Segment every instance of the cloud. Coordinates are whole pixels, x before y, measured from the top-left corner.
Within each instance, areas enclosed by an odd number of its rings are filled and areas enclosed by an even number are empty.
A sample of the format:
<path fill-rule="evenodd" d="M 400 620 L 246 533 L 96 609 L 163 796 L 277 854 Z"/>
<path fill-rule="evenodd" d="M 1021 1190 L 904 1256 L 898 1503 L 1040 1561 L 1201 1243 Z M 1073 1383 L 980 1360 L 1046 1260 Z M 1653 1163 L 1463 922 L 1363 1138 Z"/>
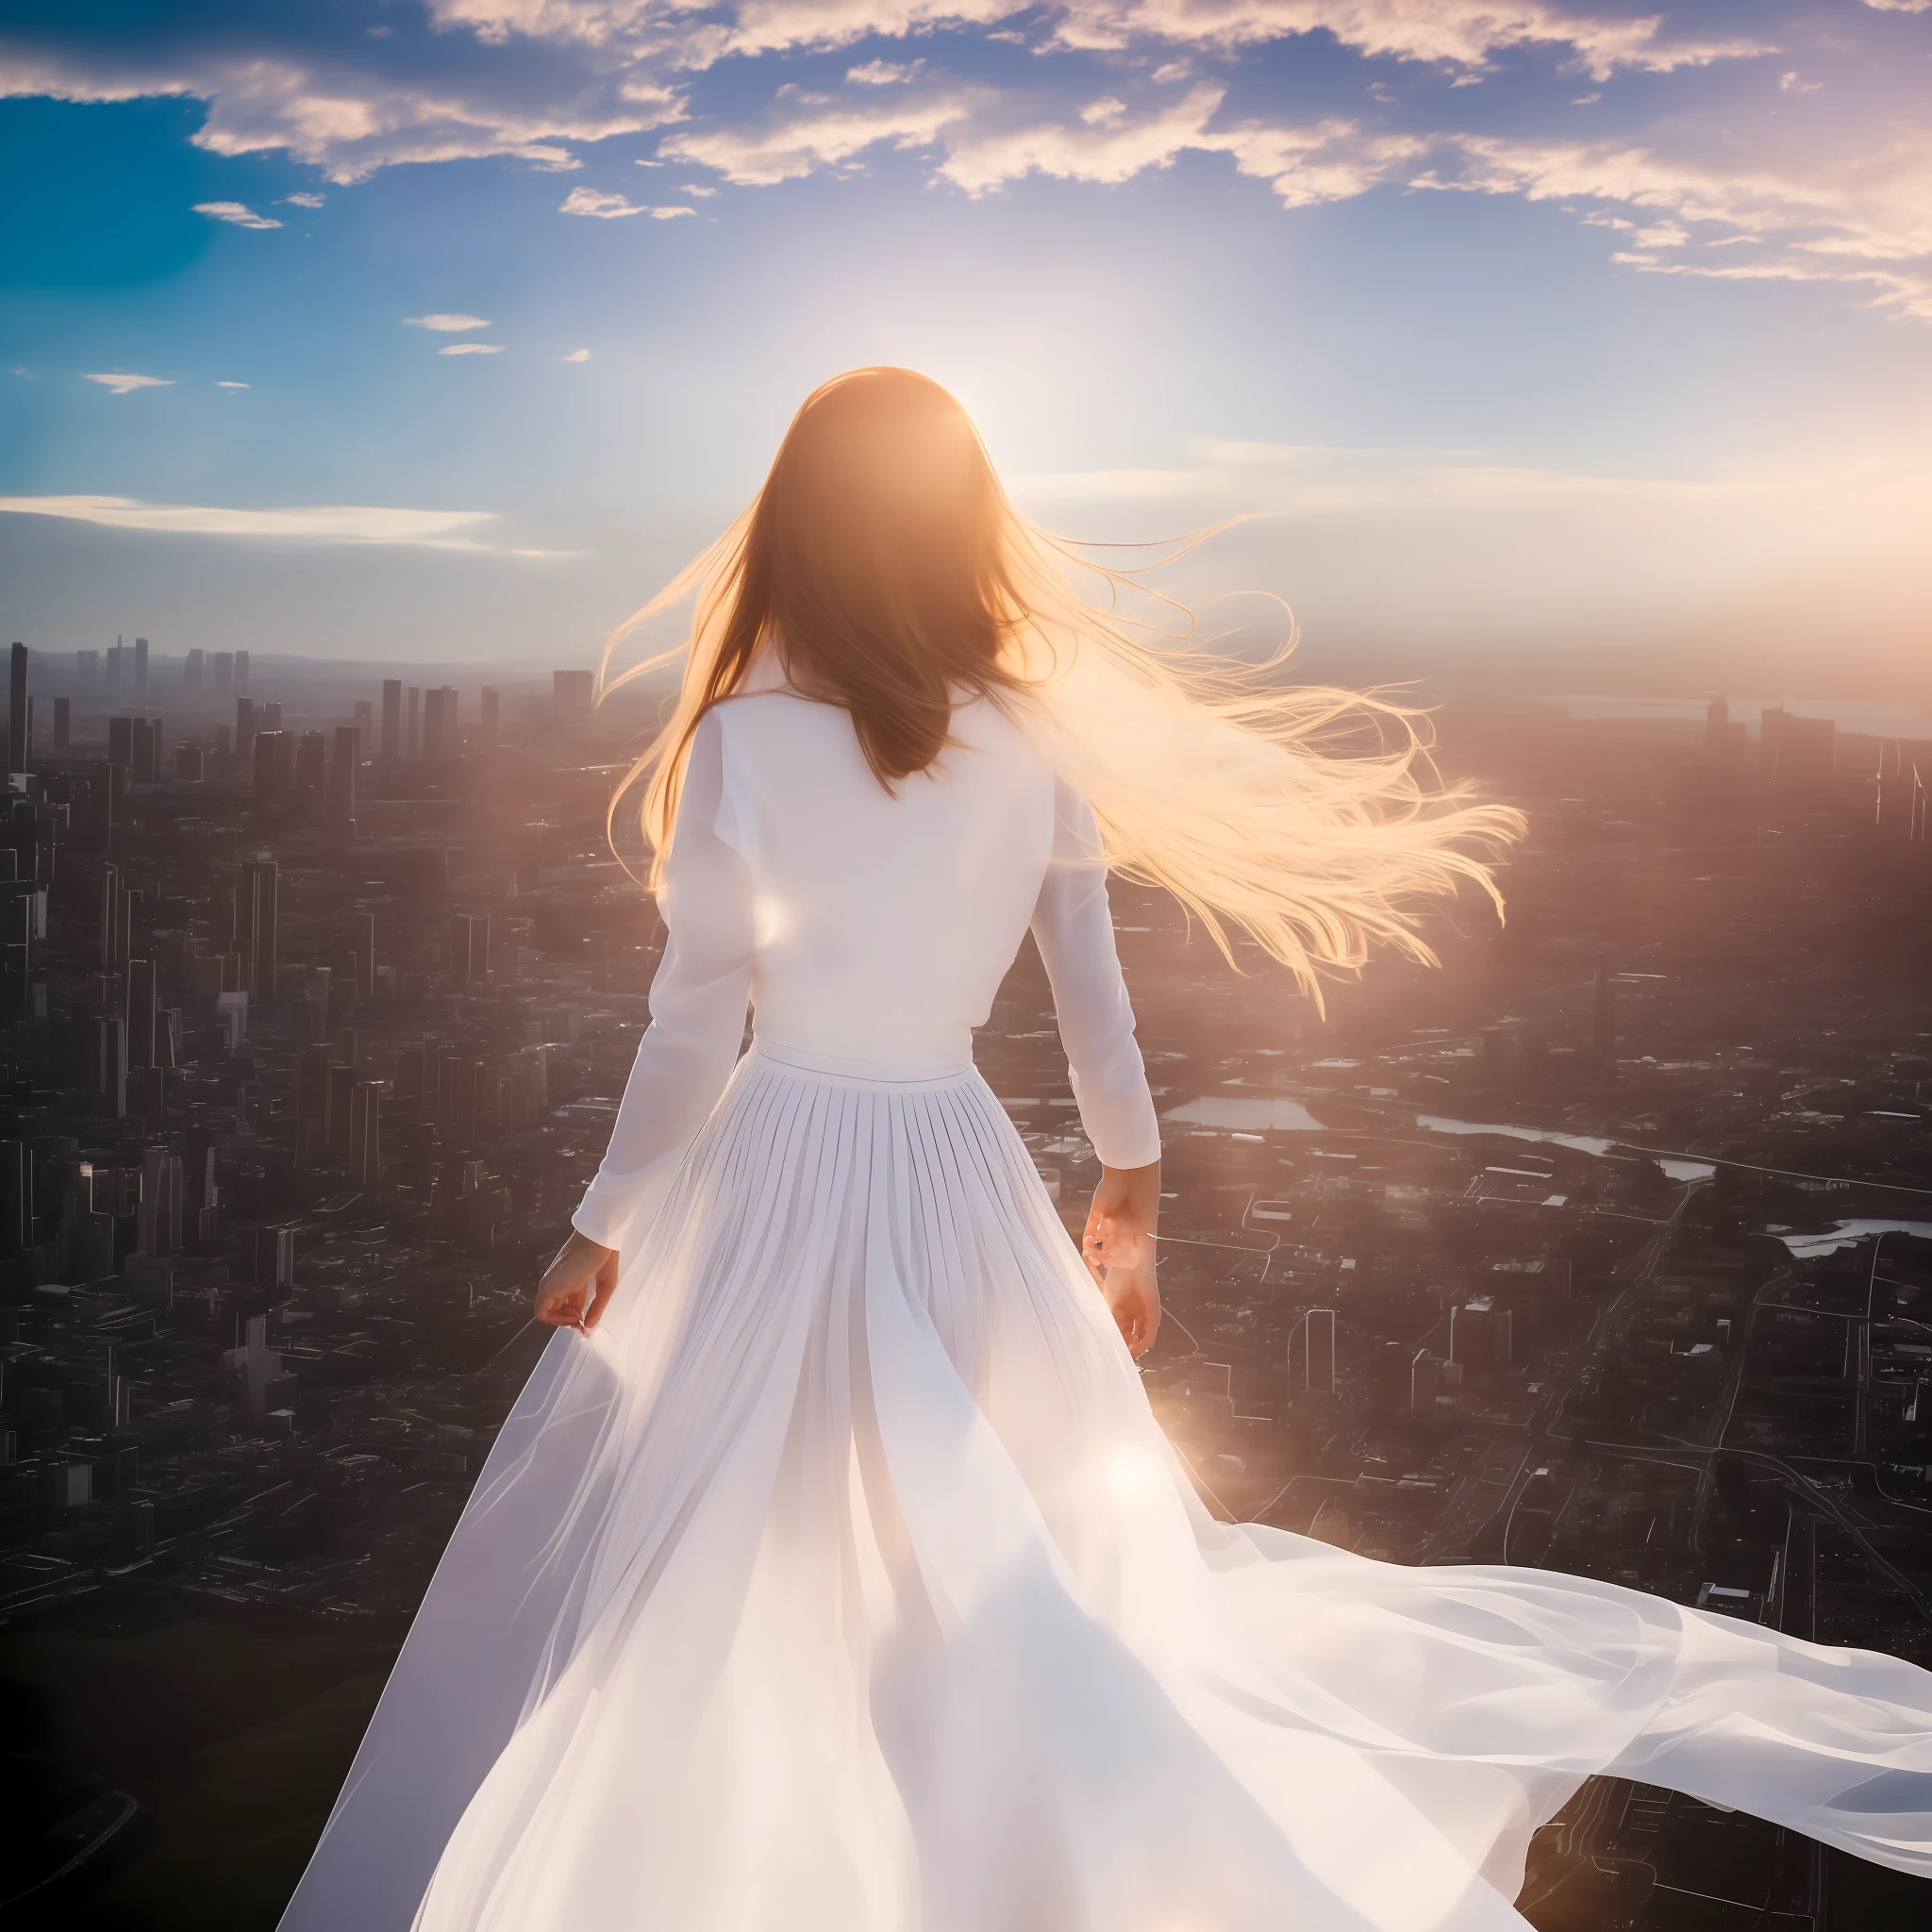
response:
<path fill-rule="evenodd" d="M 242 203 L 221 201 L 194 205 L 193 211 L 231 225 L 253 229 L 279 229 L 284 225 L 279 219 L 259 215 Z"/>
<path fill-rule="evenodd" d="M 568 363 L 583 363 L 591 360 L 591 353 L 588 348 L 580 348 L 565 354 L 560 359 Z"/>
<path fill-rule="evenodd" d="M 693 215 L 696 211 L 688 208 L 632 204 L 622 194 L 579 186 L 572 191 L 559 207 L 559 212 L 590 218 L 613 219 L 642 214 L 659 220 Z"/>
<path fill-rule="evenodd" d="M 1690 258 L 1659 261 L 1646 253 L 1626 253 L 1615 258 L 1642 272 L 1736 281 L 1839 282 L 1864 288 L 1871 305 L 1932 322 L 1932 131 L 1912 133 L 1863 153 L 1809 161 L 1801 172 L 1725 148 L 1714 157 L 1674 155 L 1619 142 L 1539 142 L 1464 135 L 1440 144 L 1456 158 L 1415 176 L 1415 186 L 1564 202 L 1609 203 L 1654 219 L 1635 239 L 1649 248 L 1685 246 L 1679 233 L 1688 229 Z M 1758 252 L 1714 258 L 1706 251 L 1739 247 Z"/>
<path fill-rule="evenodd" d="M 503 345 L 499 343 L 462 342 L 444 346 L 436 351 L 440 356 L 450 357 L 481 355 L 486 356 L 503 353 Z"/>
<path fill-rule="evenodd" d="M 464 534 L 494 520 L 494 513 L 344 506 L 302 507 L 273 509 L 244 509 L 153 503 L 126 497 L 101 495 L 53 495 L 45 496 L 0 496 L 0 512 L 46 516 L 118 529 L 156 533 L 225 536 L 292 541 L 479 550 L 489 548 Z"/>
<path fill-rule="evenodd" d="M 405 325 L 441 333 L 462 333 L 490 327 L 492 324 L 489 320 L 459 312 L 437 313 L 403 318 Z"/>
<path fill-rule="evenodd" d="M 1910 14 L 1917 14 L 1932 8 L 1932 0 L 1863 0 L 1863 4 L 1874 10 Z"/>
<path fill-rule="evenodd" d="M 224 390 L 233 391 L 250 389 L 251 385 L 245 382 L 230 380 L 217 380 L 215 386 Z"/>
<path fill-rule="evenodd" d="M 86 374 L 83 379 L 104 386 L 114 395 L 122 395 L 144 389 L 173 385 L 174 379 L 125 373 Z"/>
<path fill-rule="evenodd" d="M 309 209 L 319 208 L 325 205 L 325 197 L 318 193 L 304 192 L 291 194 L 282 198 L 283 204 Z"/>
<path fill-rule="evenodd" d="M 1780 75 L 1779 86 L 1781 92 L 1803 93 L 1819 91 L 1824 83 L 1813 81 L 1804 81 L 1796 71 L 1789 71 Z M 1927 4 L 1932 4 L 1932 0 L 1927 0 Z"/>
<path fill-rule="evenodd" d="M 848 83 L 869 86 L 889 86 L 911 81 L 922 71 L 925 62 L 922 59 L 897 64 L 876 58 L 866 63 L 849 68 L 844 77 Z"/>

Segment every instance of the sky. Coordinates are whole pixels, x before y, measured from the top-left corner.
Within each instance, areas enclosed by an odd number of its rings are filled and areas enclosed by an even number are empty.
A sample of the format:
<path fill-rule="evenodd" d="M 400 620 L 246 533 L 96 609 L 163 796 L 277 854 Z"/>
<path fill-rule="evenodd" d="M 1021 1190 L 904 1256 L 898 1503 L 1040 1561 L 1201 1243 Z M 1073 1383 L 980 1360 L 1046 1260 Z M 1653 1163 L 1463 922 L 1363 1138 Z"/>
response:
<path fill-rule="evenodd" d="M 1707 0 L 1654 10 L 1513 0 L 758 0 L 702 8 L 660 0 L 8 0 L 0 12 L 0 628 L 50 652 L 146 634 L 155 647 L 545 666 L 595 661 L 604 636 L 742 508 L 803 395 L 839 369 L 891 361 L 932 374 L 972 409 L 1017 501 L 1051 528 L 1082 540 L 1140 543 L 1242 518 L 1173 575 L 1212 631 L 1259 637 L 1291 607 L 1310 675 L 1562 690 L 1932 696 L 1932 0 Z"/>

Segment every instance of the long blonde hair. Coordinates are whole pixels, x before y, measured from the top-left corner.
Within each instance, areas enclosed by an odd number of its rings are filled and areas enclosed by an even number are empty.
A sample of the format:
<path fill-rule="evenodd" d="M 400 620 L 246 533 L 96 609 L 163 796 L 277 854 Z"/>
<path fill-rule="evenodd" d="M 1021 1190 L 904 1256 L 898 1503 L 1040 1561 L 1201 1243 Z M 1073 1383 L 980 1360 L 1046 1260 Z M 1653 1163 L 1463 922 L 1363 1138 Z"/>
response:
<path fill-rule="evenodd" d="M 1232 930 L 1244 931 L 1321 1002 L 1323 971 L 1357 971 L 1376 944 L 1433 965 L 1417 923 L 1426 903 L 1467 883 L 1503 908 L 1489 861 L 1524 828 L 1521 813 L 1435 782 L 1422 713 L 1375 696 L 1284 681 L 1281 652 L 1260 666 L 1212 657 L 1192 644 L 1191 620 L 1174 631 L 1121 615 L 1142 573 L 1112 567 L 1034 527 L 1010 506 L 972 422 L 947 391 L 910 371 L 874 367 L 833 378 L 800 408 L 759 495 L 723 536 L 611 636 L 601 678 L 605 693 L 684 657 L 680 692 L 660 730 L 612 798 L 611 831 L 625 798 L 641 782 L 641 828 L 654 853 L 648 884 L 658 887 L 692 734 L 707 709 L 741 688 L 760 647 L 774 651 L 794 688 L 849 709 L 870 768 L 888 788 L 941 755 L 955 702 L 980 695 L 1003 705 L 1093 810 L 1110 869 L 1170 891 L 1233 961 Z M 646 623 L 694 595 L 689 641 L 611 675 L 617 649 Z M 1103 603 L 1076 588 L 1083 574 L 1103 587 Z"/>

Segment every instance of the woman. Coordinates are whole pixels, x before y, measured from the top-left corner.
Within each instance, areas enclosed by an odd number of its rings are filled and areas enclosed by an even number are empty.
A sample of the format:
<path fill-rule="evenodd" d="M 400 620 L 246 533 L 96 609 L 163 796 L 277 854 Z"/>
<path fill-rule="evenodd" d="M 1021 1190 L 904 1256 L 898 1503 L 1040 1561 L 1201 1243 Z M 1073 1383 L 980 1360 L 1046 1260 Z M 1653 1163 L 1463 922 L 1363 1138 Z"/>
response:
<path fill-rule="evenodd" d="M 805 404 L 747 517 L 654 607 L 700 591 L 681 700 L 648 760 L 644 815 L 669 940 L 608 1154 L 537 1298 L 556 1335 L 491 1455 L 284 1926 L 300 1932 L 1280 1932 L 1510 1927 L 1529 1835 L 1593 1772 L 1668 1783 L 1909 1870 L 1932 1873 L 1932 1676 L 1883 1657 L 1823 1649 L 1603 1584 L 1531 1571 L 1402 1569 L 1206 1512 L 1152 1420 L 1131 1359 L 1155 1339 L 1158 1140 L 1107 912 L 1109 865 L 1169 887 L 1217 938 L 1243 929 L 1307 983 L 1384 941 L 1427 957 L 1409 922 L 1420 898 L 1488 878 L 1479 856 L 1516 829 L 1510 814 L 1422 789 L 1412 743 L 1363 758 L 1323 751 L 1352 702 L 1158 655 L 1071 591 L 1060 555 L 1014 517 L 958 404 L 908 372 L 869 369 L 829 383 Z M 971 1065 L 971 1039 L 1029 925 L 1050 976 L 1083 1124 L 1103 1163 L 1080 1264 L 1018 1138 Z"/>

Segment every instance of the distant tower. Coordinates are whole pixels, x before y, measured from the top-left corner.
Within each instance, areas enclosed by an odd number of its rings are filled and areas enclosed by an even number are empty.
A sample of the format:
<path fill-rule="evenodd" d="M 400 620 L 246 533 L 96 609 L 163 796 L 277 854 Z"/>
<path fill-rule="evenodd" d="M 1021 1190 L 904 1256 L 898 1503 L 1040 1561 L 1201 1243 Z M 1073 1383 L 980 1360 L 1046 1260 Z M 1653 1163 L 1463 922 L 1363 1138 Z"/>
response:
<path fill-rule="evenodd" d="M 382 688 L 382 711 L 380 756 L 384 761 L 392 763 L 400 758 L 402 747 L 402 719 L 403 687 L 401 679 L 385 679 Z"/>
<path fill-rule="evenodd" d="M 500 728 L 500 692 L 496 688 L 485 687 L 481 690 L 479 736 L 481 742 L 487 746 L 494 746 L 498 741 Z"/>
<path fill-rule="evenodd" d="M 238 872 L 235 904 L 235 949 L 242 955 L 243 989 L 256 1000 L 267 1004 L 275 999 L 278 962 L 278 869 L 273 858 L 264 853 L 243 862 Z"/>
<path fill-rule="evenodd" d="M 245 650 L 238 650 L 233 657 L 233 689 L 238 693 L 246 693 L 250 687 L 250 653 Z"/>
<path fill-rule="evenodd" d="M 408 687 L 406 691 L 406 717 L 404 757 L 408 762 L 416 762 L 421 758 L 423 751 L 422 714 L 422 692 L 420 687 Z"/>
<path fill-rule="evenodd" d="M 553 696 L 556 714 L 559 723 L 568 726 L 578 727 L 588 724 L 592 714 L 594 695 L 594 677 L 591 672 L 580 670 L 558 670 L 553 673 Z"/>
<path fill-rule="evenodd" d="M 1305 1384 L 1309 1392 L 1331 1394 L 1335 1392 L 1335 1311 L 1325 1308 L 1310 1308 L 1305 1317 Z"/>
<path fill-rule="evenodd" d="M 356 782 L 360 733 L 356 726 L 338 726 L 334 733 L 333 755 L 328 775 L 328 829 L 331 840 L 340 844 L 352 843 L 356 835 Z"/>
<path fill-rule="evenodd" d="M 257 724 L 253 700 L 246 697 L 238 697 L 236 701 L 236 716 L 234 747 L 236 756 L 242 760 L 252 759 L 254 740 L 257 734 Z"/>
<path fill-rule="evenodd" d="M 192 695 L 198 695 L 203 691 L 207 653 L 201 648 L 193 648 L 187 653 L 184 662 L 183 684 L 184 692 Z"/>
<path fill-rule="evenodd" d="M 13 641 L 11 648 L 8 724 L 8 774 L 24 773 L 27 770 L 30 743 L 28 679 L 29 653 L 25 642 Z"/>
<path fill-rule="evenodd" d="M 137 704 L 146 704 L 149 692 L 149 640 L 138 636 L 135 641 L 134 675 L 134 699 Z"/>
<path fill-rule="evenodd" d="M 267 806 L 281 803 L 287 795 L 292 762 L 292 748 L 288 734 L 278 730 L 263 730 L 256 733 L 253 741 L 253 795 L 257 805 Z"/>

